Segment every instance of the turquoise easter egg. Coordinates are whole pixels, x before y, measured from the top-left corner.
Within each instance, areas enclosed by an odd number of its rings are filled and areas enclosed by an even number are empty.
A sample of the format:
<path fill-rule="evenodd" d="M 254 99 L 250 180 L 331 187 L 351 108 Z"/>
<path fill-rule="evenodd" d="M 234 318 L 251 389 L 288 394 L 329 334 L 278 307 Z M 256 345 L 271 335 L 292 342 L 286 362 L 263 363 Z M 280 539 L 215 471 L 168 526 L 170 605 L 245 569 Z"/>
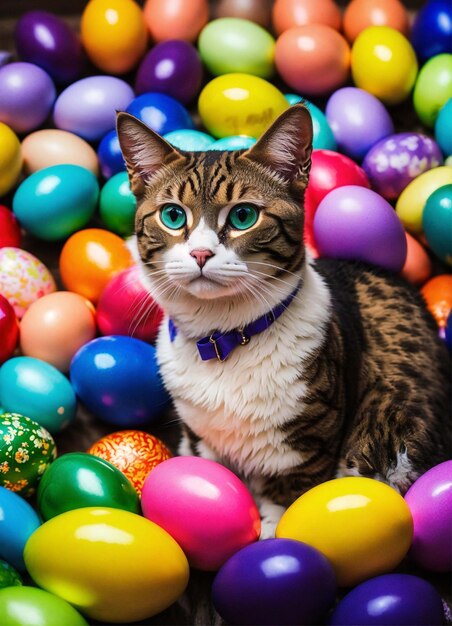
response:
<path fill-rule="evenodd" d="M 15 357 L 5 362 L 0 369 L 0 403 L 6 411 L 28 416 L 53 434 L 58 432 L 68 425 L 75 417 L 76 403 L 76 396 L 68 380 L 61 372 L 51 365 L 38 359 L 30 357 Z"/>
<path fill-rule="evenodd" d="M 333 132 L 324 113 L 314 104 L 308 100 L 296 94 L 285 94 L 286 99 L 290 105 L 296 104 L 303 101 L 311 115 L 313 127 L 313 149 L 324 149 L 337 151 L 337 144 Z"/>
<path fill-rule="evenodd" d="M 81 166 L 69 164 L 63 164 L 45 168 L 34 173 L 23 181 L 16 192 L 13 201 L 13 211 L 23 227 L 31 234 L 39 238 L 49 241 L 63 239 L 85 226 L 94 214 L 98 198 L 99 190 L 97 180 L 92 172 Z"/>
<path fill-rule="evenodd" d="M 20 575 L 10 564 L 3 560 L 0 560 L 0 590 L 7 587 L 20 586 L 23 584 L 22 579 Z"/>
<path fill-rule="evenodd" d="M 450 265 L 452 265 L 452 184 L 441 186 L 429 196 L 425 205 L 422 216 L 422 223 L 424 234 L 431 249 L 439 258 Z"/>
<path fill-rule="evenodd" d="M 228 151 L 248 149 L 257 142 L 255 138 L 243 135 L 238 135 L 234 136 L 225 137 L 216 141 L 209 146 L 208 150 L 221 151 Z"/>
<path fill-rule="evenodd" d="M 451 97 L 441 109 L 435 123 L 435 138 L 445 157 L 452 155 L 452 99 Z"/>
<path fill-rule="evenodd" d="M 186 151 L 204 151 L 208 150 L 210 145 L 215 142 L 214 138 L 206 133 L 200 131 L 189 129 L 181 129 L 172 131 L 164 135 L 165 140 L 178 149 Z"/>
<path fill-rule="evenodd" d="M 3 559 L 13 566 L 21 571 L 25 570 L 25 566 L 23 558 L 23 554 L 26 542 L 39 526 L 41 522 L 37 514 L 28 502 L 12 491 L 0 486 L 0 558 Z"/>
<path fill-rule="evenodd" d="M 118 173 L 110 178 L 103 187 L 100 194 L 99 207 L 100 216 L 108 229 L 124 237 L 129 236 L 133 233 L 136 208 L 136 201 L 135 197 L 131 191 L 127 172 L 123 171 Z"/>

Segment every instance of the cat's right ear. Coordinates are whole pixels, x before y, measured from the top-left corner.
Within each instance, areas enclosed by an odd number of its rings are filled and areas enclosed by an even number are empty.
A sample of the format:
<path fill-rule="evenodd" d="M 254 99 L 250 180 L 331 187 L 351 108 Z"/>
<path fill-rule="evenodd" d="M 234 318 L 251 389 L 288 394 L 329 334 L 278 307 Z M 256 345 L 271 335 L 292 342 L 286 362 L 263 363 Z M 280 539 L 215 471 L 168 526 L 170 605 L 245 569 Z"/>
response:
<path fill-rule="evenodd" d="M 120 111 L 117 115 L 116 125 L 118 138 L 129 176 L 131 189 L 136 196 L 142 196 L 146 186 L 163 166 L 167 166 L 178 159 L 184 159 L 183 155 L 172 146 L 159 135 L 138 119 L 130 114 Z"/>

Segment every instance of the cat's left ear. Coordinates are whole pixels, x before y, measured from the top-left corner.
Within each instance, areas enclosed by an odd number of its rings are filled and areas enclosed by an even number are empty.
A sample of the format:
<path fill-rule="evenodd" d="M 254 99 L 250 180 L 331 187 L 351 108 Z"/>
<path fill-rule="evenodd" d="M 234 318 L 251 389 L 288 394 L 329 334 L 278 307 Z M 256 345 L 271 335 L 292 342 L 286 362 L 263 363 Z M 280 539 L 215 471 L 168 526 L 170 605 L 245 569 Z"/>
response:
<path fill-rule="evenodd" d="M 297 104 L 292 106 L 279 116 L 272 125 L 249 150 L 241 156 L 259 163 L 269 168 L 280 177 L 290 183 L 297 182 L 307 184 L 311 160 L 313 133 L 312 120 L 308 109 L 302 104 Z"/>

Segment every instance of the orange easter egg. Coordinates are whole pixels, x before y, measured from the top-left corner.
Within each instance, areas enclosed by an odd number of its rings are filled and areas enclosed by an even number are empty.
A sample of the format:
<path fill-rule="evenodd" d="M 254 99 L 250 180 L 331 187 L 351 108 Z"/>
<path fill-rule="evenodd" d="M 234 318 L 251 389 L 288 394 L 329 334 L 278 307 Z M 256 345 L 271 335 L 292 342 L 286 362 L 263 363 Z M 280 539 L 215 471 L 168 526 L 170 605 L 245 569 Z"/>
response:
<path fill-rule="evenodd" d="M 408 14 L 402 3 L 398 0 L 352 0 L 345 10 L 343 21 L 343 27 L 345 35 L 350 42 L 354 41 L 361 31 L 370 26 L 389 26 L 407 36 L 409 29 L 409 23 Z"/>
<path fill-rule="evenodd" d="M 144 18 L 151 35 L 156 42 L 172 39 L 179 39 L 192 42 L 196 40 L 201 29 L 206 25 L 209 15 L 209 9 L 207 0 L 147 0 L 144 6 Z"/>
<path fill-rule="evenodd" d="M 416 285 L 421 285 L 426 282 L 431 275 L 432 271 L 432 266 L 431 261 L 424 247 L 412 236 L 408 233 L 406 233 L 407 245 L 407 254 L 405 263 L 403 268 L 401 274 L 406 280 Z"/>
<path fill-rule="evenodd" d="M 341 13 L 339 8 L 333 0 L 276 0 L 273 9 L 272 18 L 275 31 L 278 35 L 293 27 L 311 24 L 324 24 L 336 30 L 341 29 Z"/>
<path fill-rule="evenodd" d="M 445 274 L 436 276 L 428 281 L 422 288 L 421 292 L 427 304 L 427 308 L 432 314 L 440 327 L 444 328 L 446 326 L 447 318 L 452 308 L 452 275 L 448 274 Z"/>

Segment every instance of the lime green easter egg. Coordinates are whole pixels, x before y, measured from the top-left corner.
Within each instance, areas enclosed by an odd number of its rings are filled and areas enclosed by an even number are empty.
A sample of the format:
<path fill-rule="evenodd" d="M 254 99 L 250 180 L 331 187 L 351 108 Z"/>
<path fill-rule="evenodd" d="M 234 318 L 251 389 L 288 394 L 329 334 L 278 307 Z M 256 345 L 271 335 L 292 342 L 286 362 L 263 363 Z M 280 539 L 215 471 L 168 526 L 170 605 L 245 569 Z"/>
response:
<path fill-rule="evenodd" d="M 452 96 L 452 54 L 441 54 L 433 57 L 424 65 L 420 71 L 414 88 L 413 99 L 414 108 L 418 116 L 422 123 L 429 127 L 433 127 L 440 110 Z"/>
<path fill-rule="evenodd" d="M 26 586 L 14 587 L 0 589 L 0 625 L 5 626 L 87 626 L 86 620 L 66 601 L 44 590 Z"/>

